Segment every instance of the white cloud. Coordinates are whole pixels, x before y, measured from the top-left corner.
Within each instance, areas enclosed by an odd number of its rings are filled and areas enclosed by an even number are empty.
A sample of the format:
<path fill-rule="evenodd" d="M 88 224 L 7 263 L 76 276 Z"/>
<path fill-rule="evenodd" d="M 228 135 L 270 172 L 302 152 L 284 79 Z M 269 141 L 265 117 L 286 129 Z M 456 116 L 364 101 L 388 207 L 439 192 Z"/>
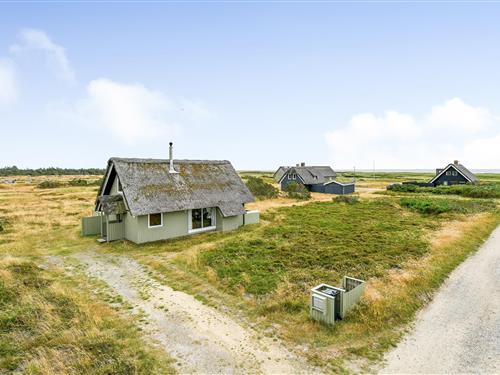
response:
<path fill-rule="evenodd" d="M 27 51 L 41 51 L 45 54 L 49 65 L 60 77 L 69 82 L 75 82 L 75 75 L 65 51 L 64 47 L 53 42 L 47 34 L 43 30 L 29 29 L 23 29 L 20 34 L 21 43 L 10 46 L 10 51 L 13 53 L 19 53 Z"/>
<path fill-rule="evenodd" d="M 4 59 L 0 58 L 0 105 L 7 105 L 12 103 L 16 100 L 18 92 L 17 87 L 16 81 L 16 77 L 14 65 L 9 59 Z"/>
<path fill-rule="evenodd" d="M 466 165 L 475 168 L 500 168 L 500 119 L 484 108 L 471 106 L 459 98 L 453 98 L 440 105 L 433 107 L 428 114 L 417 118 L 411 115 L 390 111 L 379 117 L 373 114 L 360 114 L 353 116 L 347 126 L 330 132 L 325 135 L 329 150 L 331 163 L 342 168 L 371 168 L 374 160 L 377 168 L 434 168 L 456 159 L 462 160 Z"/>
<path fill-rule="evenodd" d="M 92 81 L 87 85 L 85 97 L 79 101 L 70 113 L 65 113 L 67 120 L 84 126 L 102 130 L 111 134 L 113 138 L 128 145 L 132 145 L 166 136 L 172 137 L 178 134 L 181 129 L 181 125 L 194 117 L 199 118 L 200 114 L 208 114 L 201 104 L 191 102 L 185 99 L 179 100 L 173 100 L 160 91 L 151 90 L 139 84 L 128 84 L 116 82 L 105 78 L 101 78 Z"/>

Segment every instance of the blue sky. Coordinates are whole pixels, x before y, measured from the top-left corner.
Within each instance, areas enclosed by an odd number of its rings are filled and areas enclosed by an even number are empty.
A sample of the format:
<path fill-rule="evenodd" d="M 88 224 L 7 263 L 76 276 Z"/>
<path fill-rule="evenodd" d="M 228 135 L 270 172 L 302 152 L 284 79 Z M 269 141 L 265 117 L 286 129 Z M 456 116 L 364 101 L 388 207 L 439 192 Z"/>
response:
<path fill-rule="evenodd" d="M 110 156 L 167 158 L 169 141 L 174 141 L 176 158 L 230 159 L 237 169 L 270 169 L 303 161 L 309 164 L 329 164 L 336 168 L 371 168 L 375 160 L 376 168 L 435 168 L 458 158 L 470 168 L 500 168 L 500 3 L 417 4 L 368 3 L 202 3 L 96 4 L 46 3 L 16 4 L 0 3 L 0 165 L 83 167 L 100 167 Z"/>

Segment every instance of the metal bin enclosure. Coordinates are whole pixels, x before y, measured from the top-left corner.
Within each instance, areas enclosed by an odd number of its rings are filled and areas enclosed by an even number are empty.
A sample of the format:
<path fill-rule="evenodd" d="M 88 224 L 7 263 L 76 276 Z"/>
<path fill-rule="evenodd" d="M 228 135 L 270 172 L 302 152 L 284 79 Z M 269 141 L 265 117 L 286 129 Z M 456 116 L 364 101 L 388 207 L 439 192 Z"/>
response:
<path fill-rule="evenodd" d="M 360 299 L 364 291 L 365 281 L 345 276 L 342 281 L 342 288 L 338 288 L 327 284 L 321 284 L 311 289 L 310 298 L 310 315 L 312 319 L 331 325 L 338 319 L 343 319 L 347 313 Z"/>

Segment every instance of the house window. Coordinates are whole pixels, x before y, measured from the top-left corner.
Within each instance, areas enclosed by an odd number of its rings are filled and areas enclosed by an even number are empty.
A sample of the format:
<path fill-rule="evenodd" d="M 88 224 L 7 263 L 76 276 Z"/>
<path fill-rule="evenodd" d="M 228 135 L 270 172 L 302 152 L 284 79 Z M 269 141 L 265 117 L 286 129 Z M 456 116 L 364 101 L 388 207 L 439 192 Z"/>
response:
<path fill-rule="evenodd" d="M 296 177 L 296 174 L 293 174 L 292 176 L 292 180 L 293 178 L 295 181 Z"/>
<path fill-rule="evenodd" d="M 293 174 L 292 176 L 292 174 L 288 174 L 288 178 L 289 180 L 292 179 Z"/>
<path fill-rule="evenodd" d="M 452 175 L 455 176 L 459 175 L 458 174 L 457 171 L 452 171 Z"/>
<path fill-rule="evenodd" d="M 154 214 L 149 214 L 148 217 L 148 226 L 149 228 L 162 227 L 163 225 L 163 215 L 160 213 L 156 213 Z"/>
<path fill-rule="evenodd" d="M 446 171 L 446 176 L 451 176 L 451 171 Z"/>
<path fill-rule="evenodd" d="M 190 214 L 189 231 L 198 231 L 209 230 L 215 228 L 215 208 L 203 208 L 201 209 L 196 209 L 190 210 Z"/>

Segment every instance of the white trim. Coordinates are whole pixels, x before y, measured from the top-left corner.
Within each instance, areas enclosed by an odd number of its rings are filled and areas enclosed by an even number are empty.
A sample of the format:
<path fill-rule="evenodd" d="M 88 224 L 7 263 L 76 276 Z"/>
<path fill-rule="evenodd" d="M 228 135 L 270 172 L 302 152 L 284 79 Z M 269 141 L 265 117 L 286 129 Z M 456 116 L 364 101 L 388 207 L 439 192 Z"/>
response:
<path fill-rule="evenodd" d="M 345 186 L 355 185 L 355 183 L 353 182 L 347 183 L 343 183 L 333 180 L 334 181 L 325 182 L 324 185 L 328 185 L 334 183 L 338 185 Z"/>
<path fill-rule="evenodd" d="M 465 175 L 458 169 L 456 168 L 454 164 L 449 164 L 448 166 L 444 168 L 441 172 L 432 179 L 429 183 L 432 183 L 442 175 L 451 167 L 454 169 L 462 176 L 467 180 L 470 182 L 474 182 L 472 180 Z"/>
<path fill-rule="evenodd" d="M 216 227 L 214 224 L 213 226 L 201 228 L 193 229 L 188 230 L 188 233 L 191 234 L 205 232 L 211 231 L 216 229 Z"/>
<path fill-rule="evenodd" d="M 123 194 L 123 186 L 122 186 L 121 185 L 121 183 L 117 174 L 115 178 L 116 179 L 117 185 L 117 193 L 124 195 Z M 121 186 L 122 188 L 120 191 L 120 186 Z"/>
<path fill-rule="evenodd" d="M 160 225 L 156 225 L 152 226 L 150 224 L 150 215 L 152 214 L 148 214 L 148 228 L 150 229 L 163 227 L 164 222 L 163 215 L 164 217 L 163 213 L 159 213 L 161 218 L 161 223 Z M 156 214 L 158 214 L 157 212 Z M 153 215 L 155 215 L 154 213 Z"/>

